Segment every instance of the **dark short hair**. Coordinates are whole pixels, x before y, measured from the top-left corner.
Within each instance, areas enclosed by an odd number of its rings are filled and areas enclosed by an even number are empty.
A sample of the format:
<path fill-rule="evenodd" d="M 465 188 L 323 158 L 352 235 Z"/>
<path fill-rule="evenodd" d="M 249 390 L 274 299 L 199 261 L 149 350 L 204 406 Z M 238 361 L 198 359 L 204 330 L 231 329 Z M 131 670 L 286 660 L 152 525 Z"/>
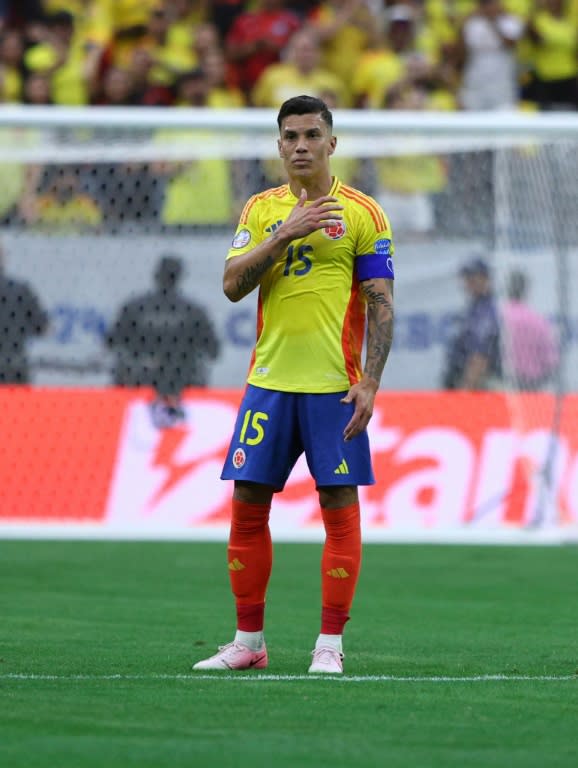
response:
<path fill-rule="evenodd" d="M 463 264 L 459 271 L 461 276 L 470 276 L 479 275 L 490 278 L 491 272 L 488 262 L 484 259 L 480 257 L 472 257 L 470 260 Z"/>
<path fill-rule="evenodd" d="M 284 119 L 291 115 L 319 114 L 331 130 L 333 126 L 333 117 L 331 112 L 323 100 L 318 98 L 306 95 L 300 95 L 287 100 L 282 104 L 278 114 L 277 123 L 280 131 Z"/>

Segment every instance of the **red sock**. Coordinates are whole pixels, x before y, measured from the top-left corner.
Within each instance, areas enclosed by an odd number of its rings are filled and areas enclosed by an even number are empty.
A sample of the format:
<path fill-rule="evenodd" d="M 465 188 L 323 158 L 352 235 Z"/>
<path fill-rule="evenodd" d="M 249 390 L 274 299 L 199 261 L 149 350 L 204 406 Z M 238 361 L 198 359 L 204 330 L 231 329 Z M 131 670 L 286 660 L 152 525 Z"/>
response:
<path fill-rule="evenodd" d="M 236 600 L 237 618 L 237 629 L 249 632 L 262 631 L 264 623 L 265 598 L 272 565 L 272 545 L 268 522 L 270 509 L 269 505 L 249 504 L 233 499 L 232 504 L 232 515 L 228 549 L 228 565 L 232 590 Z"/>
<path fill-rule="evenodd" d="M 361 563 L 361 536 L 359 503 L 338 509 L 321 509 L 326 535 L 321 564 L 322 580 L 322 611 L 321 634 L 342 634 L 345 623 L 349 620 L 349 612 L 354 596 Z"/>

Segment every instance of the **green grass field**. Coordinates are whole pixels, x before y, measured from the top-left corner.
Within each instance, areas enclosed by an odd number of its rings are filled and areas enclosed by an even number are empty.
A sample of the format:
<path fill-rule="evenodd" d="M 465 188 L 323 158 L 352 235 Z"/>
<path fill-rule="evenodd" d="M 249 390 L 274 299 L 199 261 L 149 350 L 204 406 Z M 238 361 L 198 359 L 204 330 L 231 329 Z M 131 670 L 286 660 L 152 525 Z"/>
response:
<path fill-rule="evenodd" d="M 570 548 L 367 546 L 353 617 L 346 630 L 345 678 L 318 679 L 305 676 L 318 626 L 320 545 L 276 544 L 266 630 L 271 665 L 267 671 L 233 675 L 192 673 L 191 663 L 232 638 L 234 622 L 223 544 L 173 543 L 26 542 L 2 541 L 0 547 L 0 765 L 4 768 L 174 767 L 217 768 L 329 768 L 373 766 L 435 768 L 490 766 L 557 768 L 578 765 L 578 550 Z"/>

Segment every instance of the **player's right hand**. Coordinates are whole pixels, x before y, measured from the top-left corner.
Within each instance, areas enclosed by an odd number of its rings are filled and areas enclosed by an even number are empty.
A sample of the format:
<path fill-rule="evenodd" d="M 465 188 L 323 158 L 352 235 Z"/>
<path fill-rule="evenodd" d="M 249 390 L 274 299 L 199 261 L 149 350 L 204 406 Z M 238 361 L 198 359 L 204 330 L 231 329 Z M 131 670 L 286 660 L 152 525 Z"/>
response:
<path fill-rule="evenodd" d="M 313 201 L 310 205 L 306 205 L 307 199 L 307 191 L 303 188 L 297 203 L 284 223 L 283 228 L 293 239 L 303 237 L 317 230 L 322 229 L 343 218 L 341 214 L 343 207 L 335 197 L 329 196 L 323 196 Z"/>

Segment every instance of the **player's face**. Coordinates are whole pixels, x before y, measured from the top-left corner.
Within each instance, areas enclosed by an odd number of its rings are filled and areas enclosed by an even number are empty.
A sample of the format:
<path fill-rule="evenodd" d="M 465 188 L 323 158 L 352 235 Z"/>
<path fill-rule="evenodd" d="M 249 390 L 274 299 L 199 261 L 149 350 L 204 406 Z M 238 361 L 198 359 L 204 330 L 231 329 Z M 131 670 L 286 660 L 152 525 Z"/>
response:
<path fill-rule="evenodd" d="M 329 172 L 329 157 L 333 154 L 336 144 L 336 138 L 332 135 L 329 127 L 319 114 L 307 114 L 303 115 L 290 115 L 282 122 L 280 139 L 278 141 L 279 154 L 283 161 L 287 172 L 290 178 L 304 179 L 314 177 L 320 174 Z"/>

